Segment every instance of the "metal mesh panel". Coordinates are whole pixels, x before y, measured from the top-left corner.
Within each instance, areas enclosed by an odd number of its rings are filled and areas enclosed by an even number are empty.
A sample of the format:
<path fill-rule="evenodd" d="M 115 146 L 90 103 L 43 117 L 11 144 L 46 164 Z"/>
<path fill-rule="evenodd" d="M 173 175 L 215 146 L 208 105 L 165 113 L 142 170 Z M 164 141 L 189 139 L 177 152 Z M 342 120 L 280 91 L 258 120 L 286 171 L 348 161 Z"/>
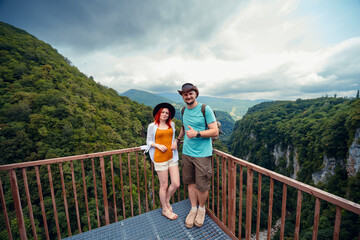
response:
<path fill-rule="evenodd" d="M 185 227 L 185 219 L 190 209 L 190 202 L 188 199 L 173 204 L 173 211 L 178 215 L 178 219 L 172 221 L 161 215 L 161 208 L 118 222 L 105 226 L 80 234 L 67 238 L 68 239 L 82 239 L 86 240 L 95 239 L 232 239 L 226 235 L 218 225 L 206 214 L 204 225 L 200 228 L 194 227 L 190 229 Z"/>

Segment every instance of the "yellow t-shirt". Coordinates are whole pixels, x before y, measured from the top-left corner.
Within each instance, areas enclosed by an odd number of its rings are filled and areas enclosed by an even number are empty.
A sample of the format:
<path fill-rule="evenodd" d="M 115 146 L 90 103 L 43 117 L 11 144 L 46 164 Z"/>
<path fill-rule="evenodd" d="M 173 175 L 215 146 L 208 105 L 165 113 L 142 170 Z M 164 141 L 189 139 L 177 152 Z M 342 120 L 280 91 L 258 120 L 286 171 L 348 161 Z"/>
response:
<path fill-rule="evenodd" d="M 170 128 L 165 130 L 161 129 L 158 128 L 155 134 L 155 142 L 158 144 L 164 145 L 167 147 L 167 151 L 163 152 L 162 153 L 159 149 L 155 148 L 154 159 L 154 161 L 158 163 L 165 162 L 173 158 L 173 154 L 171 148 L 172 144 L 173 130 L 170 126 Z"/>

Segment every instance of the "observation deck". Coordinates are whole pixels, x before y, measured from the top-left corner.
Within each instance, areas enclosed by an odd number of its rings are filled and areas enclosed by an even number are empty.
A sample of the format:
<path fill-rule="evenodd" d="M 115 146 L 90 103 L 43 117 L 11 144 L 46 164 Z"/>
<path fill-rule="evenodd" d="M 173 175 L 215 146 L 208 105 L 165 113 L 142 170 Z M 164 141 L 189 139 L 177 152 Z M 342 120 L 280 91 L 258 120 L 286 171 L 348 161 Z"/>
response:
<path fill-rule="evenodd" d="M 78 239 L 239 239 L 259 239 L 260 231 L 267 232 L 267 239 L 271 239 L 273 233 L 272 229 L 275 218 L 279 217 L 280 226 L 278 230 L 279 239 L 283 239 L 289 234 L 294 239 L 300 239 L 302 222 L 301 216 L 303 201 L 314 203 L 312 224 L 313 228 L 312 238 L 317 240 L 320 224 L 321 208 L 330 209 L 334 214 L 332 230 L 334 239 L 339 239 L 341 231 L 341 217 L 347 212 L 359 219 L 360 205 L 251 163 L 215 149 L 213 156 L 212 183 L 207 204 L 206 222 L 202 228 L 186 229 L 184 222 L 190 206 L 185 185 L 181 185 L 171 200 L 174 210 L 180 217 L 172 222 L 161 215 L 158 194 L 159 185 L 153 165 L 139 147 L 125 149 L 21 163 L 0 166 L 0 197 L 2 209 L 0 225 L 6 226 L 8 239 L 44 238 L 49 239 L 61 238 Z M 286 221 L 291 221 L 292 215 L 294 220 L 293 228 L 286 225 Z M 360 226 L 356 226 L 359 231 L 355 234 L 360 238 Z M 267 216 L 262 216 L 263 212 L 267 212 Z M 358 224 L 358 220 L 352 224 Z"/>

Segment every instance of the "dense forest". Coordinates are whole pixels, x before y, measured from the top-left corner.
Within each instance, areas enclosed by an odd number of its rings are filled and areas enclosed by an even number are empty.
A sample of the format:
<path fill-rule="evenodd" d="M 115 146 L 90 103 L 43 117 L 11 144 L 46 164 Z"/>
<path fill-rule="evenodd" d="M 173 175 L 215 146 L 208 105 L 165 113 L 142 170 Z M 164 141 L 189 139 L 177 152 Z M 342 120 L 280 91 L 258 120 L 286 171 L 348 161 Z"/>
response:
<path fill-rule="evenodd" d="M 119 95 L 116 91 L 96 83 L 92 77 L 88 77 L 80 72 L 64 57 L 49 45 L 37 39 L 24 31 L 4 23 L 0 23 L 0 128 L 0 164 L 4 164 L 88 153 L 144 145 L 144 138 L 147 124 L 152 120 L 152 113 L 151 108 L 144 106 Z"/>
<path fill-rule="evenodd" d="M 266 102 L 250 107 L 243 119 L 236 122 L 230 141 L 229 151 L 236 156 L 311 185 L 358 203 L 360 202 L 360 194 L 358 190 L 360 185 L 360 170 L 356 175 L 348 173 L 346 167 L 350 147 L 355 140 L 355 132 L 360 129 L 360 99 L 355 99 L 328 97 L 304 100 Z M 314 199 L 304 198 L 302 218 L 306 224 L 302 224 L 301 239 L 309 239 L 312 235 L 312 224 Z M 321 225 L 318 239 L 332 239 L 334 214 L 334 209 L 326 205 L 322 211 Z M 348 214 L 342 219 L 344 228 L 341 233 L 341 239 L 357 239 L 358 230 L 360 225 L 359 217 Z M 333 164 L 323 181 L 315 181 L 316 174 L 324 169 L 330 160 Z M 288 229 L 293 229 L 294 214 L 287 223 Z M 279 187 L 277 196 L 281 196 L 281 188 Z M 279 198 L 275 203 L 282 203 Z M 290 231 L 285 231 L 291 238 Z M 274 206 L 278 211 L 280 206 Z M 278 220 L 279 214 L 273 220 Z M 288 205 L 295 205 L 294 202 Z"/>

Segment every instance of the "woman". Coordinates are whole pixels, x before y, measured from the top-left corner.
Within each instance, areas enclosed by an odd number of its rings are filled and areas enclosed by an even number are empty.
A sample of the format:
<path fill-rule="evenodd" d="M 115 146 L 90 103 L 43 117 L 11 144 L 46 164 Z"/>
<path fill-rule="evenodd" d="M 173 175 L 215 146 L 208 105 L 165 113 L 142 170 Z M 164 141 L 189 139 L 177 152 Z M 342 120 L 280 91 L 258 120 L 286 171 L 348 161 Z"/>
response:
<path fill-rule="evenodd" d="M 147 134 L 147 146 L 149 150 L 149 154 L 159 178 L 160 186 L 159 195 L 162 208 L 162 214 L 169 219 L 174 220 L 178 217 L 172 210 L 170 203 L 170 199 L 180 185 L 180 181 L 178 165 L 178 159 L 177 142 L 175 139 L 175 123 L 171 120 L 175 114 L 175 109 L 170 103 L 160 103 L 153 109 L 154 123 L 149 124 Z M 170 173 L 171 185 L 168 187 L 168 176 Z"/>

